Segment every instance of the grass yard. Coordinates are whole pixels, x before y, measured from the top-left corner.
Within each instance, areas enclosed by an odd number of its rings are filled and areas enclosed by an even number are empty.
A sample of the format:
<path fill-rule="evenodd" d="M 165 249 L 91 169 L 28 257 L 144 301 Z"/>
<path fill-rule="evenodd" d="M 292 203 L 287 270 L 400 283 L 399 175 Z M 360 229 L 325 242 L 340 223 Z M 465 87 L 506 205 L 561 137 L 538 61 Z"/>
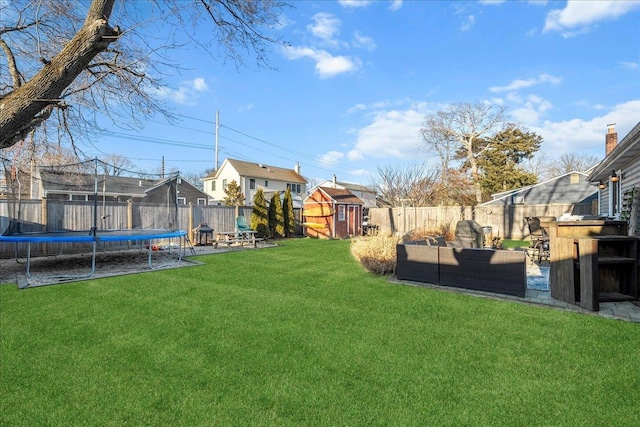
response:
<path fill-rule="evenodd" d="M 0 285 L 0 426 L 108 426 L 135 425 L 164 426 L 370 426 L 596 425 L 619 426 L 638 425 L 640 406 L 640 324 L 390 283 L 366 272 L 350 257 L 348 241 L 297 240 L 285 241 L 277 248 L 232 252 L 198 257 L 206 265 L 22 290 L 13 285 Z"/>
<path fill-rule="evenodd" d="M 506 239 L 502 241 L 503 245 L 503 248 L 506 249 L 522 248 L 526 248 L 530 247 L 532 241 L 528 240 L 516 240 Z"/>

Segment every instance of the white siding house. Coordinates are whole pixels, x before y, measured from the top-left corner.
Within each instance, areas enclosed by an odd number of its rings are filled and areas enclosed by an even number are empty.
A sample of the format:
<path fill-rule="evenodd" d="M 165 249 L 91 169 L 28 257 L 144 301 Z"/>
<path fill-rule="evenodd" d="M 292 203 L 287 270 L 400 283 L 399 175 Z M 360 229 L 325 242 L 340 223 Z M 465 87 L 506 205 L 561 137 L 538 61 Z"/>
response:
<path fill-rule="evenodd" d="M 614 125 L 609 125 L 609 130 L 606 139 L 606 156 L 594 169 L 588 177 L 589 181 L 599 186 L 599 214 L 611 218 L 629 220 L 629 234 L 638 234 L 640 224 L 638 220 L 638 195 L 640 188 L 640 122 L 618 143 Z"/>
<path fill-rule="evenodd" d="M 297 163 L 294 169 L 288 169 L 267 165 L 226 158 L 220 168 L 203 179 L 204 190 L 209 196 L 209 204 L 222 204 L 225 197 L 224 190 L 228 184 L 235 180 L 240 186 L 241 190 L 245 197 L 245 206 L 251 206 L 255 195 L 259 188 L 266 194 L 276 192 L 284 193 L 289 187 L 293 197 L 298 199 L 305 194 L 307 181 L 300 173 L 300 169 Z"/>

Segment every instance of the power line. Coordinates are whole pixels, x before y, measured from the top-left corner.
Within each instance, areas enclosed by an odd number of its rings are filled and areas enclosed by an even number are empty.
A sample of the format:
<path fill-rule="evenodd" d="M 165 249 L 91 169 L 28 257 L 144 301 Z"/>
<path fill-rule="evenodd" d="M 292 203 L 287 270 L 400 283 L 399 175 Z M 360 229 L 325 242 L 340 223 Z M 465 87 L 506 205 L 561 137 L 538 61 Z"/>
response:
<path fill-rule="evenodd" d="M 299 151 L 293 150 L 289 147 L 284 147 L 254 136 L 247 133 L 219 123 L 218 126 L 259 142 L 268 146 L 299 157 L 293 159 L 288 157 L 280 156 L 282 158 L 293 162 L 297 162 L 301 163 L 303 166 L 331 172 L 337 169 L 348 172 L 347 169 L 336 166 L 330 168 L 323 166 L 321 162 L 315 157 Z M 180 147 L 213 150 L 214 147 L 203 144 L 191 143 L 187 142 L 128 134 L 109 131 L 102 132 L 121 138 L 126 138 L 143 142 Z M 219 137 L 223 139 L 244 146 L 253 150 L 273 155 L 273 152 L 263 150 L 243 142 L 224 136 Z M 170 125 L 170 124 L 157 121 L 153 122 L 211 135 L 215 135 L 214 132 L 207 131 L 186 127 Z M 181 117 L 191 120 L 205 123 L 216 126 L 216 122 L 180 114 L 175 115 Z M 245 155 L 239 153 L 234 157 L 244 160 L 259 163 L 259 161 L 249 158 Z M 313 162 L 312 164 L 304 162 L 300 162 L 299 158 L 307 159 Z M 228 148 L 227 152 L 232 153 Z"/>

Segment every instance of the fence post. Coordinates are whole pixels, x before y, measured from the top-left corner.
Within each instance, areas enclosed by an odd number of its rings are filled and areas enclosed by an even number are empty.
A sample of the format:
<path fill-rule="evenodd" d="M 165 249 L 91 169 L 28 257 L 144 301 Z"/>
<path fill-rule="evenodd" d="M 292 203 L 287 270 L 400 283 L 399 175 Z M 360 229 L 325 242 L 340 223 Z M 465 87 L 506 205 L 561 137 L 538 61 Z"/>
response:
<path fill-rule="evenodd" d="M 41 221 L 43 228 L 43 232 L 48 232 L 48 220 L 47 199 L 48 198 L 44 197 L 41 200 Z M 43 255 L 47 255 L 47 244 L 42 242 L 41 246 L 41 250 Z"/>
<path fill-rule="evenodd" d="M 189 202 L 188 219 L 188 230 L 187 232 L 189 237 L 189 241 L 194 242 L 195 242 L 193 232 L 194 227 L 193 218 L 193 212 L 194 206 L 192 202 Z M 205 242 L 206 244 L 206 240 L 205 238 Z"/>
<path fill-rule="evenodd" d="M 132 200 L 127 200 L 127 228 L 131 230 L 132 228 L 133 230 L 133 207 Z M 128 248 L 132 248 L 132 245 L 131 241 L 127 241 Z"/>

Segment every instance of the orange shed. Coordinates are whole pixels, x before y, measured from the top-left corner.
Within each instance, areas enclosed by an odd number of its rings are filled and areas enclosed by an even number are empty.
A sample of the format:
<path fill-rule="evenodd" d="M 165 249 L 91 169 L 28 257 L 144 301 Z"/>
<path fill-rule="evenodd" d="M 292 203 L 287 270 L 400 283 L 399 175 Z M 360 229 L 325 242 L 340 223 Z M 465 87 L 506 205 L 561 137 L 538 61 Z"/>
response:
<path fill-rule="evenodd" d="M 327 238 L 344 238 L 353 235 L 361 235 L 363 215 L 362 208 L 363 202 L 348 190 L 339 188 L 325 187 L 316 187 L 304 201 L 303 208 L 303 224 L 305 235 L 310 237 Z"/>

